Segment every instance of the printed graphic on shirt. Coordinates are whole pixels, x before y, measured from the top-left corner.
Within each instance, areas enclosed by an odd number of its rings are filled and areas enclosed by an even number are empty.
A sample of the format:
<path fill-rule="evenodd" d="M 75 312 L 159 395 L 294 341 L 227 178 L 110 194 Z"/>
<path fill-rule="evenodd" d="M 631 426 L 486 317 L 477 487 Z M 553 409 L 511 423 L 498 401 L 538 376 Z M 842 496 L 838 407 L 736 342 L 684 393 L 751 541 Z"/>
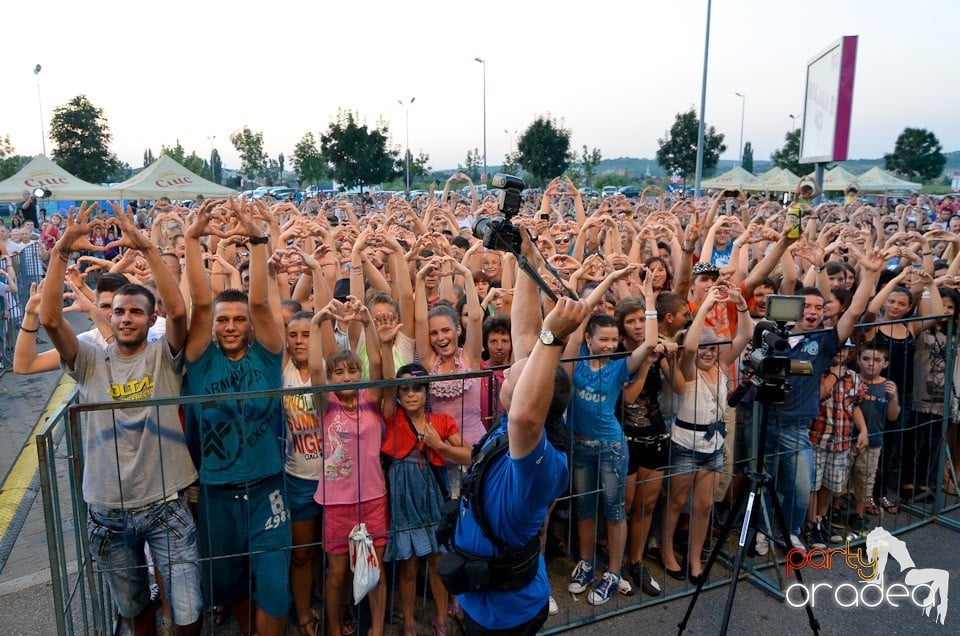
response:
<path fill-rule="evenodd" d="M 133 380 L 123 383 L 111 384 L 108 393 L 113 400 L 118 401 L 133 401 L 147 399 L 153 397 L 154 381 L 152 375 L 146 375 L 138 380 Z"/>
<path fill-rule="evenodd" d="M 327 439 L 332 450 L 329 457 L 324 460 L 324 476 L 329 481 L 340 481 L 348 478 L 352 473 L 352 458 L 346 447 L 350 440 L 350 435 L 346 420 L 338 413 L 334 417 L 325 432 Z"/>
<path fill-rule="evenodd" d="M 307 460 L 318 459 L 323 456 L 322 436 L 313 406 L 312 396 L 308 394 L 283 395 L 283 405 L 290 434 L 288 443 L 292 444 L 294 453 L 301 455 Z"/>

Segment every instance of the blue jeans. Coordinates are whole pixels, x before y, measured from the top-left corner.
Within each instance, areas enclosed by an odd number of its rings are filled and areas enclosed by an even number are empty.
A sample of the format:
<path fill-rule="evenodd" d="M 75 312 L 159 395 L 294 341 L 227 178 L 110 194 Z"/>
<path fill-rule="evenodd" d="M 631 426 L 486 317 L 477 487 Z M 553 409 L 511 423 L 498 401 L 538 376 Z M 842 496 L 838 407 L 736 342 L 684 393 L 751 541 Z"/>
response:
<path fill-rule="evenodd" d="M 597 490 L 601 490 L 604 499 L 605 513 L 609 523 L 618 523 L 625 520 L 625 490 L 629 456 L 626 441 L 606 442 L 587 440 L 575 434 L 573 445 L 573 486 L 577 499 L 576 508 L 578 519 L 592 519 L 596 517 L 597 507 Z"/>
<path fill-rule="evenodd" d="M 202 607 L 202 596 L 200 587 L 196 528 L 184 495 L 177 499 L 134 510 L 99 509 L 89 506 L 87 526 L 89 545 L 93 561 L 106 580 L 118 610 L 123 617 L 134 618 L 148 606 L 150 599 L 149 587 L 151 582 L 144 554 L 144 543 L 148 544 L 157 570 L 161 576 L 176 625 L 189 625 L 199 620 Z"/>
<path fill-rule="evenodd" d="M 778 422 L 771 416 L 766 434 L 765 461 L 767 472 L 774 478 L 777 492 L 780 497 L 785 518 L 790 534 L 799 535 L 801 527 L 805 521 L 809 504 L 810 495 L 815 478 L 815 467 L 812 446 L 809 435 L 809 425 L 807 421 L 785 420 Z M 765 496 L 764 500 L 769 512 L 770 505 Z M 776 521 L 770 514 L 771 522 Z"/>

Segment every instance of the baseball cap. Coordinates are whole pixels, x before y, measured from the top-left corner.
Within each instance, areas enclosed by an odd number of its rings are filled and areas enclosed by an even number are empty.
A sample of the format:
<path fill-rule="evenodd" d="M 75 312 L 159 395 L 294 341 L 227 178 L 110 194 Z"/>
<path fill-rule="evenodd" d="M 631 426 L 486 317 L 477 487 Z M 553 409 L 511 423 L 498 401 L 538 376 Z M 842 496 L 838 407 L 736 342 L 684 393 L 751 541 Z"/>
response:
<path fill-rule="evenodd" d="M 709 261 L 700 261 L 692 268 L 692 276 L 703 275 L 711 275 L 719 277 L 720 269 L 713 263 Z"/>

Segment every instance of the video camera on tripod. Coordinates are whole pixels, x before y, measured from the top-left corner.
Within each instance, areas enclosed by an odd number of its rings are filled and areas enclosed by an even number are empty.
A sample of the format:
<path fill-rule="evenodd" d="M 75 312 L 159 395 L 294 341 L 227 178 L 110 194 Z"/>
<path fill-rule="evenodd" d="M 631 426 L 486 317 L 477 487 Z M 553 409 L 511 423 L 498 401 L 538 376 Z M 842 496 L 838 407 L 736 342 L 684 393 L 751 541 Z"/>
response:
<path fill-rule="evenodd" d="M 766 319 L 756 324 L 750 345 L 750 353 L 743 358 L 741 369 L 746 378 L 728 397 L 728 406 L 736 407 L 751 388 L 756 388 L 756 400 L 767 405 L 784 403 L 789 387 L 788 378 L 793 375 L 811 375 L 813 370 L 810 362 L 791 359 L 787 354 L 790 348 L 789 335 L 786 326 L 787 322 L 797 322 L 803 317 L 804 296 L 771 295 L 767 297 Z"/>

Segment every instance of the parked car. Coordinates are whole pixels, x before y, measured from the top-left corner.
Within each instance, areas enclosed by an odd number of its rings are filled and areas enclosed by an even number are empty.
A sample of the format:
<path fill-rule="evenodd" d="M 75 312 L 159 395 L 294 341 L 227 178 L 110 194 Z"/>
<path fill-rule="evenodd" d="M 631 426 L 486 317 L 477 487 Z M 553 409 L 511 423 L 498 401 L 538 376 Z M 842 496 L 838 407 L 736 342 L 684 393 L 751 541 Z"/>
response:
<path fill-rule="evenodd" d="M 582 197 L 591 198 L 600 198 L 600 193 L 594 189 L 589 187 L 583 187 L 579 189 L 579 191 Z"/>
<path fill-rule="evenodd" d="M 643 189 L 638 186 L 624 186 L 619 189 L 619 193 L 623 195 L 628 198 L 635 198 L 639 197 Z"/>
<path fill-rule="evenodd" d="M 274 187 L 269 190 L 269 195 L 280 202 L 291 196 L 295 197 L 298 191 L 296 188 L 282 187 Z"/>
<path fill-rule="evenodd" d="M 602 197 L 606 197 L 614 195 L 620 192 L 616 186 L 603 186 L 601 193 Z"/>

